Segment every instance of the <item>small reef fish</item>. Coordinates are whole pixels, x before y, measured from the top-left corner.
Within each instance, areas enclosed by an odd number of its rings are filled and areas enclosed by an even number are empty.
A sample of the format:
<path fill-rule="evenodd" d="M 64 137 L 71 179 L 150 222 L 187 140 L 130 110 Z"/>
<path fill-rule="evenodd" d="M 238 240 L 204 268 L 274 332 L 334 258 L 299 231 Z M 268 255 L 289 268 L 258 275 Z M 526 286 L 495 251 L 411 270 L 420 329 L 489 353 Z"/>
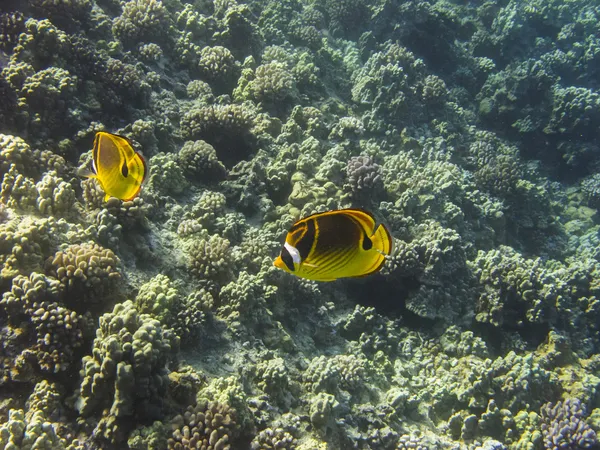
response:
<path fill-rule="evenodd" d="M 148 172 L 145 160 L 141 153 L 134 150 L 129 140 L 121 136 L 105 132 L 97 132 L 95 138 L 93 147 L 92 170 L 85 168 L 79 170 L 78 175 L 97 179 L 105 193 L 104 201 L 107 201 L 111 196 L 126 201 L 132 200 L 138 195 L 145 180 Z"/>
<path fill-rule="evenodd" d="M 359 209 L 342 209 L 312 215 L 298 221 L 289 230 L 281 253 L 274 261 L 275 266 L 299 277 L 319 281 L 332 281 L 340 278 L 365 276 L 379 271 L 385 262 L 385 256 L 390 254 L 392 247 L 392 238 L 387 228 L 382 224 L 376 227 L 375 218 L 369 213 Z"/>

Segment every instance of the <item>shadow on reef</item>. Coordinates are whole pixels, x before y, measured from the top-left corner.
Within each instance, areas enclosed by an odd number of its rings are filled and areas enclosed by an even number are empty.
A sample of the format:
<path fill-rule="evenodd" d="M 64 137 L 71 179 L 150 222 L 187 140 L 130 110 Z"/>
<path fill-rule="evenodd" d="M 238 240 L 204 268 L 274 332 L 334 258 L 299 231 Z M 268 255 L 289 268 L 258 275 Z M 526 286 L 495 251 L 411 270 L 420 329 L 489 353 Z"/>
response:
<path fill-rule="evenodd" d="M 406 301 L 411 292 L 417 291 L 422 284 L 416 277 L 404 277 L 400 279 L 390 279 L 378 274 L 367 279 L 349 279 L 344 287 L 350 300 L 362 306 L 375 308 L 378 313 L 392 319 L 401 319 L 403 326 L 413 330 L 437 334 L 451 325 L 439 319 L 423 317 L 407 308 Z M 517 302 L 507 302 L 510 311 L 500 326 L 473 320 L 469 327 L 475 335 L 482 338 L 487 344 L 491 355 L 501 355 L 512 345 L 510 341 L 516 339 L 522 342 L 529 349 L 535 349 L 545 341 L 551 329 L 549 322 L 537 323 L 522 320 L 526 313 Z"/>
<path fill-rule="evenodd" d="M 381 275 L 376 275 L 368 278 L 360 279 L 352 279 L 348 280 L 346 287 L 347 294 L 350 299 L 363 306 L 372 307 L 380 314 L 387 316 L 391 319 L 402 318 L 403 325 L 415 329 L 431 329 L 438 321 L 426 318 L 418 315 L 406 308 L 406 300 L 410 292 L 418 289 L 421 283 L 416 277 L 405 277 L 401 279 L 390 279 Z"/>
<path fill-rule="evenodd" d="M 504 354 L 510 345 L 509 341 L 515 332 L 521 338 L 522 342 L 527 343 L 527 348 L 532 350 L 537 348 L 544 343 L 551 328 L 548 323 L 533 323 L 529 322 L 525 323 L 520 326 L 510 326 L 506 325 L 498 327 L 488 323 L 483 323 L 474 321 L 471 327 L 471 331 L 477 336 L 482 338 L 486 343 L 491 355 L 495 356 Z"/>

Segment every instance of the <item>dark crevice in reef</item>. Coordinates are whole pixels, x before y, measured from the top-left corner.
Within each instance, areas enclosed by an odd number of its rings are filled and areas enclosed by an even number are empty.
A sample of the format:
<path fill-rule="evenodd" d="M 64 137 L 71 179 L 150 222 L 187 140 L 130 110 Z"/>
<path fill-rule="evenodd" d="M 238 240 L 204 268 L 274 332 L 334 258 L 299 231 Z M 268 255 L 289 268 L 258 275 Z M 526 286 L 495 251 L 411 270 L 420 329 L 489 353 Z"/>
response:
<path fill-rule="evenodd" d="M 506 325 L 499 327 L 489 323 L 473 322 L 470 327 L 471 331 L 485 341 L 491 357 L 495 357 L 500 356 L 506 353 L 506 348 L 511 347 L 509 342 L 511 334 L 517 333 L 527 345 L 527 350 L 533 350 L 543 343 L 547 337 L 550 327 L 548 324 L 536 324 L 529 322 L 524 323 L 520 326 Z"/>

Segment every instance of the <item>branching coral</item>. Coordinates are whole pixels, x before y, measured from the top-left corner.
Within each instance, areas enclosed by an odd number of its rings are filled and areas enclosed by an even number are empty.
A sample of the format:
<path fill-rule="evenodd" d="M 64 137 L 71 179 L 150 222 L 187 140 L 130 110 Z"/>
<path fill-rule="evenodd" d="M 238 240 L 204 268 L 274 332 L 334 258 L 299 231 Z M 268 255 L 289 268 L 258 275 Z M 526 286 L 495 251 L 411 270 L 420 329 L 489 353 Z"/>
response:
<path fill-rule="evenodd" d="M 168 39 L 172 31 L 171 28 L 173 24 L 168 10 L 160 0 L 130 0 L 124 5 L 122 14 L 113 21 L 113 33 L 122 41 L 124 45 L 131 47 L 143 42 L 156 42 L 169 44 Z"/>
<path fill-rule="evenodd" d="M 172 421 L 172 436 L 168 441 L 168 450 L 188 450 L 200 448 L 210 450 L 228 449 L 234 443 L 239 433 L 239 426 L 236 421 L 236 410 L 228 405 L 215 402 L 202 402 L 194 406 L 190 406 L 184 414 L 176 416 Z"/>
<path fill-rule="evenodd" d="M 226 174 L 226 169 L 218 158 L 214 147 L 202 140 L 196 141 L 186 141 L 178 153 L 178 160 L 184 172 L 192 182 L 206 183 L 223 179 Z"/>
<path fill-rule="evenodd" d="M 0 312 L 11 326 L 3 330 L 3 352 L 6 359 L 2 376 L 5 380 L 10 377 L 17 380 L 26 381 L 38 370 L 57 373 L 69 370 L 74 362 L 78 350 L 84 343 L 83 339 L 88 333 L 88 318 L 66 308 L 62 303 L 64 288 L 57 281 L 37 273 L 32 273 L 29 277 L 19 276 L 13 279 L 11 290 L 5 293 L 0 301 Z"/>
<path fill-rule="evenodd" d="M 106 299 L 109 294 L 114 292 L 120 277 L 118 269 L 119 259 L 112 250 L 106 249 L 95 243 L 90 242 L 83 244 L 74 244 L 61 251 L 59 251 L 51 258 L 46 263 L 48 273 L 57 278 L 65 288 L 66 294 L 72 304 L 81 308 L 87 303 L 94 304 Z"/>
<path fill-rule="evenodd" d="M 148 190 L 154 195 L 164 196 L 181 194 L 188 187 L 188 183 L 183 173 L 182 169 L 176 160 L 175 156 L 171 154 L 161 154 L 152 157 L 149 162 L 150 166 L 161 167 L 161 171 L 153 171 L 150 175 L 148 182 Z"/>
<path fill-rule="evenodd" d="M 192 241 L 188 250 L 190 257 L 190 269 L 193 275 L 203 280 L 221 283 L 230 279 L 232 275 L 232 265 L 233 261 L 231 253 L 229 241 L 217 235 L 213 235 L 208 238 L 200 238 Z"/>
<path fill-rule="evenodd" d="M 386 129 L 385 120 L 393 124 L 403 120 L 418 121 L 423 112 L 420 92 L 424 79 L 424 63 L 407 49 L 396 44 L 388 44 L 383 52 L 374 53 L 367 62 L 353 77 L 352 97 L 355 102 L 363 107 L 369 106 L 366 116 L 368 120 L 363 119 L 371 129 Z"/>
<path fill-rule="evenodd" d="M 481 251 L 472 265 L 481 287 L 481 291 L 477 304 L 477 320 L 494 324 L 498 326 L 505 324 L 521 324 L 527 321 L 534 323 L 547 322 L 552 322 L 555 312 L 554 307 L 561 293 L 558 281 L 549 271 L 545 269 L 539 259 L 526 259 L 507 246 L 488 252 Z"/>
<path fill-rule="evenodd" d="M 238 70 L 234 56 L 227 48 L 221 46 L 209 47 L 208 46 L 201 49 L 199 56 L 198 69 L 203 78 L 212 83 L 217 88 L 217 91 L 232 90 L 232 81 L 235 80 Z"/>
<path fill-rule="evenodd" d="M 163 411 L 163 399 L 168 385 L 167 368 L 168 363 L 175 358 L 179 347 L 179 339 L 171 330 L 163 329 L 158 321 L 145 314 L 139 314 L 131 301 L 116 305 L 112 312 L 104 314 L 100 319 L 92 354 L 83 358 L 82 378 L 77 405 L 81 416 L 102 418 L 96 427 L 97 436 L 113 442 L 118 442 L 122 439 L 123 427 L 127 426 L 123 420 L 134 415 L 142 417 L 160 417 Z M 105 408 L 109 409 L 106 415 L 102 413 Z"/>
<path fill-rule="evenodd" d="M 25 19 L 22 13 L 17 11 L 18 12 L 6 12 L 0 13 L 0 49 L 9 54 L 17 44 L 19 34 L 25 30 Z"/>
<path fill-rule="evenodd" d="M 598 445 L 598 440 L 595 432 L 585 421 L 586 412 L 585 407 L 578 399 L 566 399 L 565 401 L 554 404 L 548 403 L 542 406 L 541 410 L 542 432 L 544 439 L 545 448 L 549 450 L 562 449 L 579 449 L 592 448 Z"/>
<path fill-rule="evenodd" d="M 268 428 L 261 431 L 253 440 L 250 445 L 252 450 L 273 450 L 277 449 L 284 450 L 296 450 L 298 447 L 298 441 L 288 432 L 280 428 L 274 429 Z"/>
<path fill-rule="evenodd" d="M 348 186 L 353 197 L 360 200 L 370 199 L 372 201 L 376 201 L 377 196 L 383 192 L 382 170 L 380 165 L 378 164 L 369 156 L 361 155 L 362 156 L 352 157 L 348 162 L 346 168 Z"/>

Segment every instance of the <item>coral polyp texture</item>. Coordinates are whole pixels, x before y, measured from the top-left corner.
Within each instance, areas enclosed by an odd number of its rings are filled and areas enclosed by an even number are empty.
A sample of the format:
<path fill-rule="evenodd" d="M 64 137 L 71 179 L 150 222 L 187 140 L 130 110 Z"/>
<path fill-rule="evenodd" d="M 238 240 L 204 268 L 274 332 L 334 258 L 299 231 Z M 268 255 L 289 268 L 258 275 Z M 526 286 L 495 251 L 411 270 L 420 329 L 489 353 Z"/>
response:
<path fill-rule="evenodd" d="M 491 0 L 487 2 L 326 0 L 0 0 L 0 449 L 175 449 L 254 450 L 379 449 L 552 450 L 597 448 L 600 429 L 600 131 L 600 12 L 594 0 Z M 366 277 L 321 283 L 302 279 L 273 266 L 294 223 L 310 215 L 343 208 L 363 209 L 391 233 L 393 244 L 379 272 Z M 111 162 L 102 149 L 92 149 L 98 131 L 124 136 L 145 163 L 145 180 L 133 199 L 106 198 L 103 179 L 83 176 Z M 119 180 L 129 176 L 128 153 L 119 151 Z M 373 242 L 361 235 L 362 251 Z"/>

